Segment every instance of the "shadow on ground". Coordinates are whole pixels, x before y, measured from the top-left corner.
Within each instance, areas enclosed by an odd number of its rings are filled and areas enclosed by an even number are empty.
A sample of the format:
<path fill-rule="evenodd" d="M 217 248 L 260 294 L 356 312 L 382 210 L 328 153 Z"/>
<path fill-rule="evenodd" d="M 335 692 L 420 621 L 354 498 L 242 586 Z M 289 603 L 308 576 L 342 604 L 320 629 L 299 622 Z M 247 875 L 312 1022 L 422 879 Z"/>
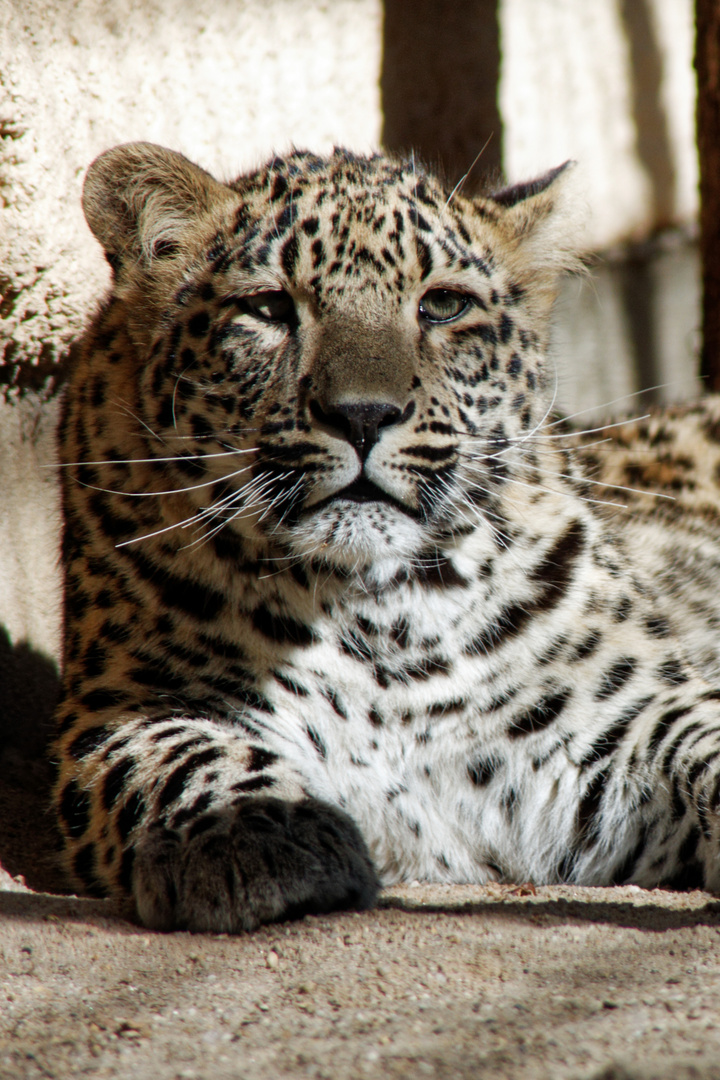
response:
<path fill-rule="evenodd" d="M 23 642 L 13 645 L 5 628 L 0 626 L 0 864 L 12 875 L 22 875 L 30 887 L 39 891 L 61 892 L 68 891 L 59 864 L 60 839 L 50 801 L 53 778 L 48 749 L 53 714 L 59 694 L 59 676 L 55 663 Z"/>

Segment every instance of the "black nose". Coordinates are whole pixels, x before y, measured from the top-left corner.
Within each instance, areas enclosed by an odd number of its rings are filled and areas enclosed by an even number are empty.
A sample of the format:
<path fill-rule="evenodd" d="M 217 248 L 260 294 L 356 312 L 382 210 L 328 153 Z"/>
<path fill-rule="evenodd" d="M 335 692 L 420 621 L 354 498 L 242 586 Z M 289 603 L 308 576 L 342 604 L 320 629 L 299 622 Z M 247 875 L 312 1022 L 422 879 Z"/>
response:
<path fill-rule="evenodd" d="M 378 441 L 380 428 L 408 420 L 414 410 L 414 403 L 410 403 L 403 412 L 396 404 L 381 402 L 352 402 L 333 405 L 331 410 L 324 409 L 317 400 L 312 400 L 309 405 L 310 411 L 314 418 L 332 429 L 350 443 L 356 450 L 362 461 L 366 459 L 372 448 Z"/>

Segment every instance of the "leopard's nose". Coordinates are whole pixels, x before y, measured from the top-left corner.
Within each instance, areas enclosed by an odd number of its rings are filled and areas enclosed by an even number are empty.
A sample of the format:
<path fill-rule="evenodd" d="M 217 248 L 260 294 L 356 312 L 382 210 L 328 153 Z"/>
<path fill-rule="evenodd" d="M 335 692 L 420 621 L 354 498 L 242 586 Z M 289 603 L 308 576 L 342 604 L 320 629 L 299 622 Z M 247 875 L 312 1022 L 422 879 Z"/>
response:
<path fill-rule="evenodd" d="M 355 448 L 363 463 L 379 438 L 380 428 L 404 422 L 409 419 L 415 409 L 414 402 L 410 402 L 404 410 L 394 403 L 386 402 L 351 402 L 334 404 L 331 409 L 323 408 L 317 400 L 313 398 L 308 405 L 313 418 L 330 429 L 337 435 L 347 440 Z"/>

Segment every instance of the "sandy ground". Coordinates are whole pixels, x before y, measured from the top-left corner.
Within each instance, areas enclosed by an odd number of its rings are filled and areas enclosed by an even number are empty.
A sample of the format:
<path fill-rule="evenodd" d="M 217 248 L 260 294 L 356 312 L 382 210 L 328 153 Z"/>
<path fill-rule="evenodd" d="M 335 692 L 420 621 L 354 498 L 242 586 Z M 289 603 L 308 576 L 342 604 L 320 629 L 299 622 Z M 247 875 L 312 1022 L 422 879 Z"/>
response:
<path fill-rule="evenodd" d="M 46 813 L 48 771 L 16 747 L 0 757 L 0 859 L 8 872 L 0 872 L 0 1078 L 126 1077 L 135 1080 L 270 1080 L 307 1077 L 347 1080 L 402 1077 L 621 1080 L 720 1078 L 720 900 L 703 893 L 677 894 L 633 888 L 607 889 L 413 886 L 387 891 L 375 912 L 308 918 L 241 937 L 147 933 L 113 903 L 63 896 L 51 819 Z"/>

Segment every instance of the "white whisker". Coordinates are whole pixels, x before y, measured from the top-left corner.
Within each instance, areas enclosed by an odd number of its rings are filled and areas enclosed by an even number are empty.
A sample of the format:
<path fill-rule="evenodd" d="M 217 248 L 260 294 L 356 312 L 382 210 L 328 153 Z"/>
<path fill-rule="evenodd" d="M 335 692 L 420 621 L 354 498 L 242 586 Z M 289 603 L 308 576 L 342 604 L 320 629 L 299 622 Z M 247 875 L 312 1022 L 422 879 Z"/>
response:
<path fill-rule="evenodd" d="M 93 460 L 82 462 L 68 462 L 58 463 L 58 467 L 66 468 L 88 466 L 147 464 L 183 461 L 204 460 L 221 457 L 234 456 L 256 452 L 256 447 L 247 449 L 238 449 L 212 453 L 202 453 L 190 455 L 174 455 L 161 457 L 116 459 Z"/>
<path fill-rule="evenodd" d="M 104 493 L 135 498 L 144 498 L 164 496 L 183 494 L 190 491 L 198 490 L 202 488 L 214 486 L 219 483 L 225 482 L 248 471 L 253 466 L 249 465 L 243 468 L 220 477 L 216 477 L 200 483 L 173 489 L 147 492 L 128 492 L 115 489 L 110 489 L 76 480 L 78 484 L 87 489 Z"/>
<path fill-rule="evenodd" d="M 483 145 L 466 172 L 460 179 L 452 190 L 444 205 L 444 209 L 446 209 L 455 195 L 459 192 L 493 137 L 493 133 L 491 132 Z"/>
<path fill-rule="evenodd" d="M 583 415 L 589 412 L 596 412 L 602 409 L 608 409 L 621 402 L 628 401 L 636 397 L 659 390 L 667 389 L 673 383 L 662 383 L 626 394 L 601 404 L 587 407 L 574 413 L 560 418 L 554 422 L 555 424 L 570 420 Z"/>
<path fill-rule="evenodd" d="M 569 439 L 578 438 L 587 434 L 599 433 L 608 430 L 626 426 L 632 423 L 636 423 L 650 418 L 651 414 L 647 413 L 640 416 L 611 423 L 605 424 L 595 427 L 578 431 L 572 430 L 558 434 L 551 434 L 543 433 L 542 438 L 553 439 Z M 547 426 L 551 427 L 564 421 L 558 420 Z"/>

